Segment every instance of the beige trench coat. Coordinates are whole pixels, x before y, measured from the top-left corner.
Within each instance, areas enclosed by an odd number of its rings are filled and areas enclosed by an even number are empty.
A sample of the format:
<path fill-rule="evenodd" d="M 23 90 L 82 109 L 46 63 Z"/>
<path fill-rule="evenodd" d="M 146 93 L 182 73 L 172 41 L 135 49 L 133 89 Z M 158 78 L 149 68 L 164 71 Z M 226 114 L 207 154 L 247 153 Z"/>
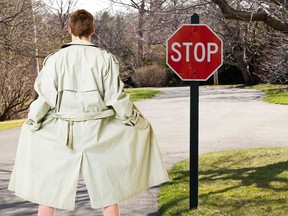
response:
<path fill-rule="evenodd" d="M 16 195 L 29 201 L 61 209 L 74 210 L 79 171 L 81 169 L 89 195 L 92 209 L 114 204 L 133 197 L 148 188 L 170 180 L 161 156 L 155 136 L 150 124 L 130 100 L 128 95 L 123 91 L 123 84 L 119 78 L 119 71 L 116 59 L 109 53 L 94 46 L 90 43 L 82 40 L 72 42 L 46 59 L 45 63 L 35 82 L 34 86 L 39 96 L 30 106 L 27 122 L 22 127 L 15 162 L 8 189 L 14 191 Z"/>

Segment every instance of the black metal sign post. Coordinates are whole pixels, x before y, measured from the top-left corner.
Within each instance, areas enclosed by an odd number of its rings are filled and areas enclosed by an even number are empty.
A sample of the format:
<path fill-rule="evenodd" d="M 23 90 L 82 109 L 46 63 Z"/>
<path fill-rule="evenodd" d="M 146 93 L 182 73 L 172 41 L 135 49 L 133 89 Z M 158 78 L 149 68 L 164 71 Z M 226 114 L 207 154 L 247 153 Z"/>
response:
<path fill-rule="evenodd" d="M 190 201 L 189 206 L 190 204 L 190 209 L 193 208 L 197 208 L 198 206 L 198 177 L 199 143 L 199 81 L 190 81 L 190 193 Z M 191 24 L 199 24 L 199 15 L 195 13 L 191 16 Z"/>
<path fill-rule="evenodd" d="M 189 205 L 190 209 L 198 207 L 198 176 L 199 154 L 199 81 L 205 81 L 223 64 L 223 42 L 206 24 L 199 24 L 199 15 L 195 13 L 191 17 L 191 24 L 184 24 L 167 39 L 166 60 L 167 65 L 184 81 L 189 81 L 190 87 L 190 144 L 190 177 L 189 196 L 190 200 Z"/>

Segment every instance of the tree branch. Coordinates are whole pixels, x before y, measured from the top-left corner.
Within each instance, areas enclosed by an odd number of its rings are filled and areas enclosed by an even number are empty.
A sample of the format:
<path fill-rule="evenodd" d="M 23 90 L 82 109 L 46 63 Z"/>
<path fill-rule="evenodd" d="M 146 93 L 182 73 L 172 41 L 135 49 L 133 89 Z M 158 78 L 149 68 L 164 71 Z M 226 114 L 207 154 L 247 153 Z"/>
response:
<path fill-rule="evenodd" d="M 281 6 L 286 8 L 287 9 L 288 8 L 288 4 L 286 3 L 283 2 L 285 1 L 281 2 L 277 0 L 270 0 L 271 2 L 278 6 Z"/>
<path fill-rule="evenodd" d="M 21 3 L 19 10 L 17 11 L 13 14 L 7 17 L 1 16 L 0 19 L 0 23 L 2 23 L 7 24 L 7 23 L 12 21 L 18 17 L 18 15 L 19 15 L 23 12 L 25 8 L 24 9 L 24 4 L 22 1 L 22 5 Z"/>
<path fill-rule="evenodd" d="M 288 34 L 288 22 L 282 21 L 270 13 L 266 10 L 262 9 L 260 9 L 256 12 L 248 12 L 246 11 L 236 10 L 230 6 L 229 5 L 226 1 L 227 0 L 212 0 L 214 3 L 218 5 L 222 12 L 224 17 L 228 19 L 232 19 L 248 21 L 252 20 L 253 21 L 262 21 L 275 30 L 280 31 L 286 34 Z M 253 17 L 252 14 L 253 13 Z"/>

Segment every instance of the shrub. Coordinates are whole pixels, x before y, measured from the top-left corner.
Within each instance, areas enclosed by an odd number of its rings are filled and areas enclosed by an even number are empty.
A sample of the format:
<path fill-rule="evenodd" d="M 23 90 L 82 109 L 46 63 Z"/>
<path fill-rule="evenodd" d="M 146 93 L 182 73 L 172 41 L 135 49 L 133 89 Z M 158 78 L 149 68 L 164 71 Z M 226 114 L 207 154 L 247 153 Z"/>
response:
<path fill-rule="evenodd" d="M 133 82 L 135 83 L 136 87 L 159 87 L 165 85 L 167 80 L 167 74 L 166 69 L 158 65 L 148 65 L 150 66 L 145 66 L 138 68 L 135 70 L 135 74 L 132 77 Z"/>

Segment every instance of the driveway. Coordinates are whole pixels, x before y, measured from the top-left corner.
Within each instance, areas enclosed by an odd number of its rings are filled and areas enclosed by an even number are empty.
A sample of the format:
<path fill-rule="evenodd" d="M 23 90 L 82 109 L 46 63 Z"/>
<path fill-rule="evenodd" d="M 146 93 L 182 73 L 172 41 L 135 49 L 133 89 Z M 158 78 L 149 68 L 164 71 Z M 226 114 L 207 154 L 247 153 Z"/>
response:
<path fill-rule="evenodd" d="M 255 90 L 238 88 L 232 89 L 228 89 L 208 87 L 200 87 L 199 148 L 200 153 L 210 152 L 223 150 L 253 148 L 262 147 L 281 147 L 288 146 L 288 106 L 269 104 L 262 101 L 263 93 Z M 179 87 L 177 88 L 159 88 L 162 92 L 160 95 L 152 99 L 136 102 L 136 104 L 142 112 L 151 122 L 155 131 L 165 162 L 169 168 L 177 162 L 189 156 L 189 87 Z M 16 215 L 36 215 L 37 205 L 26 202 L 14 196 L 11 192 L 6 190 L 11 172 L 16 151 L 19 129 L 11 129 L 0 132 L 0 216 Z M 150 189 L 146 192 L 131 200 L 121 203 L 121 215 L 133 216 L 140 215 L 157 216 L 157 205 L 158 187 Z M 85 215 L 102 215 L 100 210 L 92 210 L 90 207 L 89 198 L 82 177 L 80 177 L 77 193 L 76 204 L 76 208 L 74 212 L 70 212 L 57 210 L 56 215 L 62 216 Z"/>

